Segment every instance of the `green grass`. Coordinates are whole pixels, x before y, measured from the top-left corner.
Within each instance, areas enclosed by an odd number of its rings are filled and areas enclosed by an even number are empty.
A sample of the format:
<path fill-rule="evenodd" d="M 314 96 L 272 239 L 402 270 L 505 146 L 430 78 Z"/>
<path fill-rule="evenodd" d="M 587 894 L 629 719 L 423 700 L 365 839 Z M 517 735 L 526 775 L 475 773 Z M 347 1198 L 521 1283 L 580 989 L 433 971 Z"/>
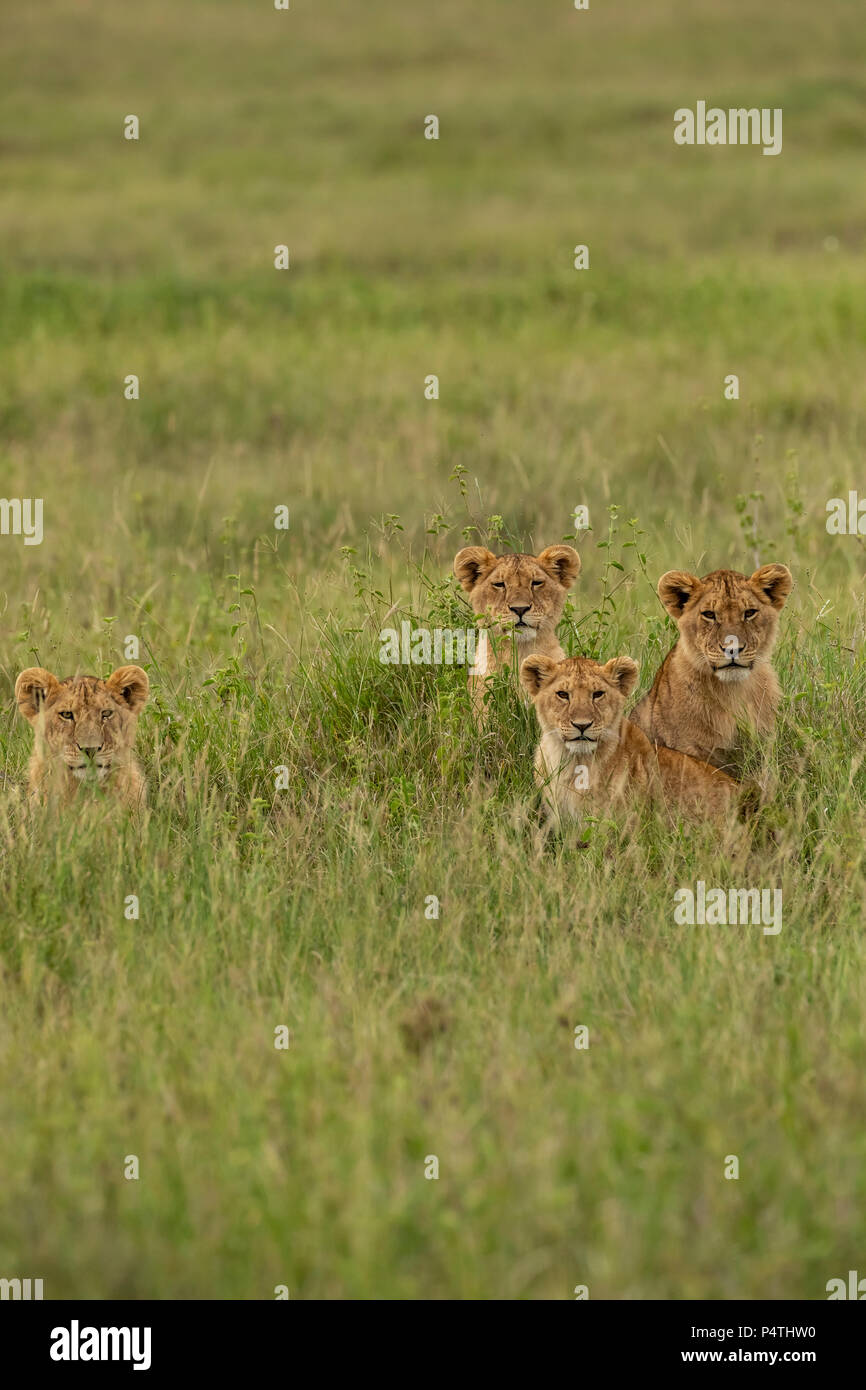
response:
<path fill-rule="evenodd" d="M 116 7 L 53 0 L 9 15 L 0 72 L 4 175 L 0 189 L 0 492 L 45 499 L 45 543 L 0 536 L 0 1055 L 0 1276 L 44 1278 L 46 1297 L 270 1298 L 281 1283 L 297 1298 L 569 1298 L 580 1283 L 596 1298 L 811 1298 L 863 1259 L 866 817 L 863 538 L 827 536 L 826 500 L 865 488 L 866 228 L 862 210 L 866 37 L 857 3 L 793 0 L 595 5 L 578 15 L 565 0 L 349 4 L 188 3 Z M 569 535 L 579 502 L 593 520 L 562 635 L 570 650 L 635 656 L 645 690 L 673 635 L 653 591 L 660 572 L 785 561 L 796 576 L 776 660 L 785 696 L 778 738 L 758 769 L 768 796 L 758 824 L 723 837 L 646 817 L 543 844 L 530 768 L 535 728 L 512 688 L 496 690 L 496 718 L 476 737 L 460 670 L 381 666 L 377 632 L 401 620 L 466 626 L 449 563 L 467 537 L 532 549 Z M 141 824 L 124 824 L 97 802 L 28 824 L 20 797 L 31 740 L 11 693 L 24 665 L 107 674 L 137 634 L 154 693 L 139 728 L 151 806 Z M 676 148 L 673 109 L 697 102 L 784 107 L 784 153 Z M 696 883 L 783 889 L 783 928 L 676 926 L 674 891 Z M 273 270 L 273 246 L 290 245 L 292 270 Z M 586 242 L 592 268 L 574 272 L 571 248 Z M 143 123 L 138 144 L 121 139 L 128 112 Z M 141 376 L 141 400 L 123 400 L 126 374 Z M 438 143 L 421 135 L 429 112 L 442 120 Z M 289 533 L 272 528 L 277 505 L 290 506 Z M 730 372 L 740 375 L 740 401 L 722 397 Z M 739 1156 L 740 1180 L 724 1180 L 726 1155 Z M 428 374 L 440 376 L 440 400 L 423 398 Z"/>

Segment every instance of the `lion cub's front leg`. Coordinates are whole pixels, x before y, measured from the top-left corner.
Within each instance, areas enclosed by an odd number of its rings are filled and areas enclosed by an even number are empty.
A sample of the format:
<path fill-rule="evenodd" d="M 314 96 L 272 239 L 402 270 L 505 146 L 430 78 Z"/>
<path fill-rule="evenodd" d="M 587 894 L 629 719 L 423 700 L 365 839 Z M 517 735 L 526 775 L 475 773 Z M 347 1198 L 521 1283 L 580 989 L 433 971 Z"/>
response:
<path fill-rule="evenodd" d="M 111 790 L 119 804 L 126 809 L 136 811 L 142 809 L 146 803 L 146 780 L 137 762 L 133 761 L 127 768 L 119 770 L 117 781 L 115 785 Z"/>

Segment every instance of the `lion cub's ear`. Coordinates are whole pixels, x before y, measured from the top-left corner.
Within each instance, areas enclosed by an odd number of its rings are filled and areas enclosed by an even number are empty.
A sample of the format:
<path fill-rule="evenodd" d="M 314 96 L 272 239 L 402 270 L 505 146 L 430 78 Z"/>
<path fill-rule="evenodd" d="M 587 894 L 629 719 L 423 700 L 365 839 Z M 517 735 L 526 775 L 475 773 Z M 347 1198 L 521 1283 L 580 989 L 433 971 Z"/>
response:
<path fill-rule="evenodd" d="M 668 613 L 676 620 L 681 616 L 686 604 L 699 587 L 701 582 L 697 577 L 685 572 L 672 570 L 664 574 L 658 582 L 657 593 Z"/>
<path fill-rule="evenodd" d="M 570 588 L 577 578 L 581 569 L 581 560 L 577 551 L 567 544 L 556 544 L 548 547 L 537 556 L 538 563 L 565 588 Z"/>
<path fill-rule="evenodd" d="M 108 689 L 125 703 L 133 713 L 138 713 L 147 701 L 149 693 L 149 679 L 145 671 L 136 665 L 126 665 L 115 670 L 105 682 Z"/>
<path fill-rule="evenodd" d="M 541 686 L 557 667 L 558 663 L 551 658 L 541 655 L 530 655 L 520 665 L 519 677 L 522 684 L 529 694 L 533 697 L 540 690 Z"/>
<path fill-rule="evenodd" d="M 60 683 L 55 676 L 44 668 L 27 668 L 17 677 L 15 688 L 15 697 L 21 714 L 32 723 L 37 719 L 40 708 L 50 696 L 58 688 Z"/>
<path fill-rule="evenodd" d="M 470 593 L 483 573 L 487 571 L 494 566 L 498 558 L 491 551 L 482 546 L 468 546 L 460 550 L 455 557 L 453 564 L 454 573 L 465 591 Z"/>
<path fill-rule="evenodd" d="M 765 594 L 774 608 L 781 609 L 793 587 L 793 578 L 787 567 L 778 563 L 772 563 L 761 567 L 752 574 L 749 581 L 752 586 Z"/>
<path fill-rule="evenodd" d="M 637 682 L 639 673 L 639 664 L 627 656 L 621 656 L 608 661 L 602 668 L 606 678 L 614 684 L 618 686 L 623 696 L 627 697 L 634 688 Z"/>

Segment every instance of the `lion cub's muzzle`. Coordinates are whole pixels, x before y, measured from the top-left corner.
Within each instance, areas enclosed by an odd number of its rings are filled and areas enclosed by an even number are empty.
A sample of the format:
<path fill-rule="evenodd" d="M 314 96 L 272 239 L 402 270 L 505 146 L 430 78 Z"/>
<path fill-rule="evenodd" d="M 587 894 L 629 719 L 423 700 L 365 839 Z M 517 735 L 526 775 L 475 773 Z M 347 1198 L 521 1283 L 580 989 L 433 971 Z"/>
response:
<path fill-rule="evenodd" d="M 742 681 L 748 678 L 753 668 L 754 661 L 745 659 L 742 654 L 737 658 L 733 658 L 727 661 L 713 665 L 714 675 L 723 682 L 731 682 Z"/>
<path fill-rule="evenodd" d="M 527 640 L 537 635 L 541 623 L 538 617 L 530 614 L 530 608 L 511 606 L 507 614 L 500 614 L 496 620 L 502 631 L 507 634 L 513 634 L 519 639 Z"/>
<path fill-rule="evenodd" d="M 592 728 L 594 721 L 572 721 L 560 730 L 563 741 L 568 749 L 573 752 L 591 755 L 595 751 L 598 741 L 598 736 L 589 732 Z"/>
<path fill-rule="evenodd" d="M 724 655 L 724 660 L 717 661 L 708 653 L 708 660 L 717 678 L 724 682 L 733 682 L 745 680 L 750 673 L 754 664 L 754 653 L 750 653 L 745 643 L 735 635 L 731 634 L 720 641 L 718 645 Z"/>
<path fill-rule="evenodd" d="M 97 746 L 85 746 L 77 745 L 75 754 L 68 755 L 66 760 L 70 770 L 80 781 L 95 773 L 98 779 L 105 777 L 110 770 L 112 761 L 110 752 L 105 756 L 100 756 L 104 749 L 104 744 Z"/>

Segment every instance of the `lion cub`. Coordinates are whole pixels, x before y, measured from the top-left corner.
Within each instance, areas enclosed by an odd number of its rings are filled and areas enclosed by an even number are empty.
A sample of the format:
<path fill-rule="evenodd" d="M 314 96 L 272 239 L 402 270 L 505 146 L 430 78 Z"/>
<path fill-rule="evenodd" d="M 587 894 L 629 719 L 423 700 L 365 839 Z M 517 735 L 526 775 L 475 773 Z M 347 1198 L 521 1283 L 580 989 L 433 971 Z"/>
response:
<path fill-rule="evenodd" d="M 89 778 L 128 807 L 138 806 L 144 799 L 145 782 L 133 750 L 138 716 L 149 695 L 149 676 L 137 665 L 125 665 L 104 680 L 88 676 L 66 678 L 62 682 L 44 668 L 28 668 L 16 680 L 15 696 L 20 712 L 34 728 L 35 746 L 29 765 L 29 790 L 32 798 L 42 800 L 51 792 L 68 801 Z"/>
<path fill-rule="evenodd" d="M 556 627 L 561 617 L 567 592 L 580 574 L 581 562 L 578 552 L 565 543 L 546 547 L 538 556 L 524 554 L 497 556 L 483 546 L 468 546 L 459 551 L 453 563 L 454 573 L 468 596 L 473 610 L 494 640 L 481 639 L 475 670 L 468 680 L 475 712 L 483 716 L 486 678 L 500 667 L 511 664 L 511 637 L 517 641 L 518 664 L 531 654 L 543 654 L 562 661 L 565 654 L 556 637 Z"/>
<path fill-rule="evenodd" d="M 738 787 L 726 774 L 681 753 L 665 748 L 654 749 L 644 733 L 622 715 L 627 698 L 637 682 L 638 663 L 624 655 L 602 665 L 585 657 L 556 661 L 544 655 L 529 656 L 520 667 L 520 679 L 533 701 L 542 736 L 534 758 L 535 775 L 551 815 L 565 819 L 603 812 L 616 802 L 633 802 L 638 796 L 669 804 L 695 817 L 720 816 L 731 806 Z"/>
<path fill-rule="evenodd" d="M 738 724 L 742 722 L 765 736 L 773 731 L 781 689 L 770 661 L 778 630 L 778 616 L 793 586 L 792 576 L 784 564 L 766 564 L 749 577 L 730 570 L 719 570 L 700 578 L 684 572 L 670 571 L 662 576 L 656 589 L 662 602 L 679 627 L 679 637 L 657 673 L 650 691 L 638 702 L 630 717 L 653 742 L 674 748 L 719 767 L 731 765 L 730 753 L 736 748 Z"/>

